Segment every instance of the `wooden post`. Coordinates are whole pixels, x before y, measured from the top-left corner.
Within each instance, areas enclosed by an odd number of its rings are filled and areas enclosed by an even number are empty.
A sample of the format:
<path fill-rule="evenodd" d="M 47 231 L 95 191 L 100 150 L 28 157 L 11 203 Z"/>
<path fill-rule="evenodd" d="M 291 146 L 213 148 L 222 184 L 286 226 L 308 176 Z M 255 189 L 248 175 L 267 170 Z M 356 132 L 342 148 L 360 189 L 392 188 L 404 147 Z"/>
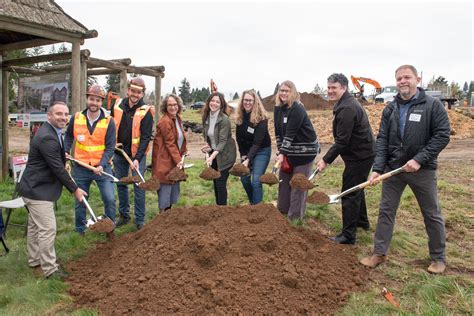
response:
<path fill-rule="evenodd" d="M 9 155 L 8 132 L 8 118 L 9 114 L 8 103 L 8 71 L 2 71 L 1 85 L 2 89 L 1 96 L 2 114 L 0 126 L 1 130 L 2 146 L 3 150 L 2 155 L 2 167 L 1 178 L 5 180 L 8 176 L 8 159 Z"/>
<path fill-rule="evenodd" d="M 0 150 L 1 154 L 0 159 L 0 170 L 3 170 L 4 159 L 3 158 L 3 149 L 4 151 L 3 144 L 3 132 L 4 128 L 3 121 L 3 108 L 2 106 L 0 113 Z M 4 72 L 0 71 L 0 100 L 3 100 L 3 81 L 2 77 L 3 73 Z M 2 64 L 3 60 L 3 52 L 0 52 L 0 64 Z M 0 180 L 3 180 L 3 172 L 0 172 Z"/>
<path fill-rule="evenodd" d="M 72 42 L 71 78 L 71 91 L 72 97 L 71 104 L 72 102 L 71 109 L 71 113 L 75 113 L 80 110 L 81 106 L 80 104 L 81 100 L 80 96 L 81 88 L 81 73 L 80 50 L 80 42 Z"/>
<path fill-rule="evenodd" d="M 80 76 L 81 74 L 80 85 L 80 104 L 79 109 L 81 110 L 85 109 L 86 105 L 86 99 L 87 79 L 87 61 L 81 58 L 81 71 Z"/>
<path fill-rule="evenodd" d="M 119 94 L 121 98 L 126 98 L 127 96 L 128 85 L 127 72 L 126 70 L 121 70 L 120 75 L 120 89 Z"/>
<path fill-rule="evenodd" d="M 161 76 L 156 76 L 155 79 L 155 126 L 157 122 L 158 122 L 161 104 Z"/>

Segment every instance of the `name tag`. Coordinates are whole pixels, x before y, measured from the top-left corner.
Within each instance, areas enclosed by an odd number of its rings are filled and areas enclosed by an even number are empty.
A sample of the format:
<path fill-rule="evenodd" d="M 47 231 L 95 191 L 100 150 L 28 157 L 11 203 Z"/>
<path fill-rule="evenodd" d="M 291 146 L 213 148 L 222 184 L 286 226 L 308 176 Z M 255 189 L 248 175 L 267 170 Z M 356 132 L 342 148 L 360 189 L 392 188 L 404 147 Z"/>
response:
<path fill-rule="evenodd" d="M 254 134 L 254 128 L 253 128 L 249 126 L 247 130 L 248 133 Z"/>
<path fill-rule="evenodd" d="M 419 114 L 411 113 L 409 117 L 409 121 L 420 122 L 421 118 L 421 114 Z"/>
<path fill-rule="evenodd" d="M 85 140 L 85 135 L 81 134 L 77 136 L 77 140 L 80 142 L 86 141 Z"/>
<path fill-rule="evenodd" d="M 286 124 L 288 119 L 289 118 L 285 117 L 283 119 L 283 123 Z"/>

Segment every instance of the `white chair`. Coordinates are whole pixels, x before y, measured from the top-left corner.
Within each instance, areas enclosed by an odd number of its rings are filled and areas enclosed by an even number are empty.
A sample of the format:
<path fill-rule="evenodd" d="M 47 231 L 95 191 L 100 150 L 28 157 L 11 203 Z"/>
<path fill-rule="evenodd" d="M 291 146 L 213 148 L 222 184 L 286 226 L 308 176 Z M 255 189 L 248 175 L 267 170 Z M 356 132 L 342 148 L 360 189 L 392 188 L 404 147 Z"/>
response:
<path fill-rule="evenodd" d="M 18 193 L 17 188 L 22 175 L 23 171 L 22 171 L 17 179 L 15 190 L 11 200 L 4 201 L 0 201 L 0 213 L 5 209 L 7 213 L 7 216 L 4 225 L 4 230 L 2 236 L 2 241 L 3 243 L 3 238 L 6 233 L 7 229 L 9 225 L 14 226 L 21 227 L 25 227 L 25 237 L 27 233 L 27 225 L 28 219 L 26 224 L 10 223 L 11 212 L 15 209 L 25 208 L 28 213 L 28 210 L 22 198 L 18 197 Z"/>

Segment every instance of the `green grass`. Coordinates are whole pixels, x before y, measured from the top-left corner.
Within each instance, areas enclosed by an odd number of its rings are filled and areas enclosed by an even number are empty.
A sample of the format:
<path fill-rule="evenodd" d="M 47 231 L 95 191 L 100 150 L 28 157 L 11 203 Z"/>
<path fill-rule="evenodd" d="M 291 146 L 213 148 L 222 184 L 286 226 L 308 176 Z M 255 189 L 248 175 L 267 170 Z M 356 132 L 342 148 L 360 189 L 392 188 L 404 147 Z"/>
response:
<path fill-rule="evenodd" d="M 434 276 L 427 273 L 426 268 L 429 263 L 427 239 L 421 214 L 412 192 L 408 188 L 402 196 L 388 261 L 375 270 L 381 277 L 376 282 L 370 283 L 363 292 L 353 294 L 345 307 L 337 312 L 342 315 L 379 315 L 383 314 L 410 315 L 459 315 L 473 313 L 474 283 L 472 279 L 474 262 L 474 221 L 472 215 L 474 188 L 466 184 L 474 177 L 474 171 L 470 164 L 449 162 L 441 165 L 439 173 L 439 194 L 448 234 L 447 247 L 448 273 L 443 276 Z M 76 310 L 67 292 L 67 284 L 60 281 L 37 278 L 27 266 L 26 253 L 26 240 L 23 236 L 24 230 L 16 227 L 8 227 L 7 242 L 12 251 L 6 256 L 0 257 L 0 315 L 58 314 L 63 315 L 97 315 L 96 311 L 84 309 Z M 56 250 L 59 259 L 65 263 L 81 256 L 98 242 L 104 240 L 104 236 L 89 233 L 82 239 L 74 231 L 74 200 L 65 190 L 58 204 L 57 214 L 58 230 Z M 204 164 L 202 160 L 197 160 L 193 168 L 187 170 L 189 177 L 182 185 L 179 206 L 191 206 L 215 204 L 212 182 L 201 180 L 198 176 Z M 307 207 L 306 221 L 294 221 L 290 223 L 300 229 L 317 229 L 324 227 L 333 234 L 341 229 L 341 205 L 311 205 Z M 331 194 L 340 192 L 342 165 L 336 164 L 317 177 L 318 190 Z M 375 228 L 380 196 L 380 185 L 366 189 L 366 196 L 371 227 Z M 231 176 L 228 183 L 230 205 L 249 204 L 239 179 Z M 360 258 L 370 253 L 373 246 L 372 233 L 359 230 L 357 247 Z M 147 221 L 154 217 L 158 210 L 156 193 L 147 191 Z M 103 207 L 97 187 L 93 184 L 89 201 L 98 214 Z M 380 295 L 382 287 L 387 287 L 401 304 L 399 311 Z M 0 183 L 0 200 L 9 199 L 14 187 L 11 182 Z M 274 202 L 277 197 L 277 187 L 264 187 L 264 202 Z M 15 210 L 12 216 L 12 222 L 24 223 L 26 216 L 25 210 Z M 118 235 L 135 230 L 133 224 L 117 229 Z"/>

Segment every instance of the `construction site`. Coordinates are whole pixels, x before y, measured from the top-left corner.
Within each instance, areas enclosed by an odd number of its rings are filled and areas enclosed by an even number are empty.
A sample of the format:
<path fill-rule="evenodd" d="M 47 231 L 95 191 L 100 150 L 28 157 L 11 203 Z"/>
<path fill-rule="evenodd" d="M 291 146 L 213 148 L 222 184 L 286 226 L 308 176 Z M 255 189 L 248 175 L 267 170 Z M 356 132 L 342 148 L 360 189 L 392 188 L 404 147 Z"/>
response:
<path fill-rule="evenodd" d="M 4 239 L 10 249 L 0 256 L 0 314 L 11 315 L 74 315 L 255 314 L 355 315 L 409 314 L 470 315 L 474 309 L 474 167 L 474 113 L 470 105 L 444 100 L 451 127 L 450 143 L 439 155 L 439 197 L 446 224 L 448 267 L 444 275 L 436 276 L 425 272 L 429 257 L 423 220 L 412 190 L 403 193 L 397 216 L 397 224 L 387 265 L 374 269 L 365 268 L 358 260 L 372 252 L 374 230 L 376 226 L 381 192 L 380 186 L 367 187 L 366 192 L 370 229 L 358 229 L 358 243 L 353 246 L 337 244 L 327 239 L 341 228 L 341 204 L 309 203 L 303 220 L 288 220 L 276 207 L 279 186 L 265 185 L 263 203 L 250 205 L 238 176 L 231 176 L 228 183 L 229 201 L 227 206 L 216 206 L 211 182 L 201 176 L 206 167 L 201 149 L 206 143 L 201 132 L 186 131 L 189 167 L 182 176 L 181 196 L 176 207 L 160 214 L 155 189 L 146 192 L 146 225 L 139 230 L 126 226 L 115 228 L 115 238 L 109 239 L 92 229 L 82 236 L 74 232 L 74 198 L 65 189 L 55 208 L 57 223 L 56 247 L 59 262 L 69 274 L 64 281 L 43 278 L 37 270 L 27 266 L 26 228 L 28 213 L 23 207 L 8 211 L 7 207 L 0 210 L 11 221 Z M 93 51 L 81 50 L 84 41 L 99 36 L 98 32 L 87 28 L 67 14 L 53 1 L 23 1 L 10 1 L 0 12 L 0 63 L 2 67 L 1 166 L 0 201 L 10 200 L 16 193 L 15 170 L 8 170 L 12 157 L 28 156 L 31 139 L 31 129 L 9 121 L 8 77 L 19 73 L 27 77 L 63 73 L 70 74 L 71 114 L 84 109 L 87 76 L 120 75 L 120 91 L 113 91 L 114 98 L 127 97 L 127 79 L 132 73 L 147 76 L 154 80 L 154 107 L 159 114 L 162 97 L 162 82 L 165 78 L 165 65 L 135 66 L 132 58 L 114 55 L 106 59 L 93 57 Z M 300 91 L 299 95 L 323 148 L 317 162 L 334 142 L 332 126 L 334 104 L 321 94 Z M 326 197 L 341 190 L 342 159 L 338 158 L 330 168 L 315 177 L 310 190 Z M 364 98 L 363 87 L 355 85 L 358 80 L 374 85 L 379 95 L 383 89 L 366 78 L 352 79 L 357 97 L 367 114 L 374 136 L 378 134 L 382 112 L 387 104 Z M 61 42 L 72 43 L 72 52 L 34 57 L 4 59 L 7 51 L 52 44 Z M 268 95 L 262 102 L 270 117 L 268 123 L 273 153 L 277 152 L 273 116 L 276 95 Z M 88 200 L 95 212 L 102 215 L 105 208 L 97 186 L 93 185 Z M 185 112 L 187 123 L 202 124 L 201 111 L 189 109 Z M 65 64 L 52 66 L 31 66 L 53 60 L 62 60 Z M 142 175 L 151 182 L 151 171 Z M 33 13 L 37 20 L 28 21 L 27 17 Z M 232 116 L 232 131 L 235 135 L 235 121 Z M 151 164 L 151 151 L 147 159 Z"/>

